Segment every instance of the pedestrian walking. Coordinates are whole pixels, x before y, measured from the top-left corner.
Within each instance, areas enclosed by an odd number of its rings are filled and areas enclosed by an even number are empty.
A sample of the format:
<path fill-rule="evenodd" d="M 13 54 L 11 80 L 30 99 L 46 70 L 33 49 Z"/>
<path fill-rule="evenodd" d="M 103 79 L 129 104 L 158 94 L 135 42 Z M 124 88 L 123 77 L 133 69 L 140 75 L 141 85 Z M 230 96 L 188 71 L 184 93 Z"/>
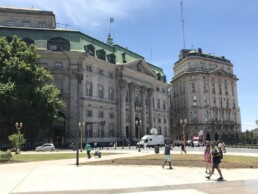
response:
<path fill-rule="evenodd" d="M 91 153 L 90 155 L 91 149 L 91 147 L 89 143 L 87 143 L 85 147 L 85 148 L 87 155 L 88 159 L 92 158 L 91 157 Z"/>
<path fill-rule="evenodd" d="M 225 152 L 226 154 L 226 151 L 225 146 L 226 146 L 224 142 L 224 140 L 221 144 L 221 148 L 224 154 Z"/>
<path fill-rule="evenodd" d="M 222 173 L 220 168 L 219 165 L 221 162 L 222 152 L 220 152 L 220 151 L 216 143 L 217 142 L 213 142 L 212 144 L 212 148 L 211 152 L 212 156 L 212 169 L 209 176 L 206 176 L 206 178 L 210 180 L 210 179 L 214 172 L 214 170 L 215 168 L 218 172 L 220 176 L 217 180 L 220 181 L 224 180 L 223 179 Z"/>
<path fill-rule="evenodd" d="M 187 154 L 185 146 L 185 142 L 182 142 L 181 145 L 181 155 L 183 151 L 186 155 Z"/>
<path fill-rule="evenodd" d="M 210 174 L 211 170 L 210 172 L 211 164 L 211 155 L 210 144 L 208 144 L 207 143 L 206 148 L 204 152 L 204 157 L 206 169 L 205 172 L 208 174 Z"/>
<path fill-rule="evenodd" d="M 170 150 L 172 150 L 172 147 L 169 141 L 166 141 L 165 145 L 164 149 L 165 147 L 164 153 L 164 157 L 165 161 L 163 165 L 162 166 L 163 170 L 165 165 L 168 161 L 169 165 L 169 169 L 172 169 L 171 162 L 171 157 Z"/>

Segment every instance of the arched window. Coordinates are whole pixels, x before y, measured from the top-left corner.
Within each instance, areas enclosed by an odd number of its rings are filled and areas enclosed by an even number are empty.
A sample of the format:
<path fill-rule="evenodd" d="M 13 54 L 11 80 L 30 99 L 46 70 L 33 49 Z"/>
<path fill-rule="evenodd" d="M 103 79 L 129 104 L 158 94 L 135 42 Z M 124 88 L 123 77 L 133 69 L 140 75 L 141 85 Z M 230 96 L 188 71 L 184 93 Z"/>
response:
<path fill-rule="evenodd" d="M 54 38 L 49 40 L 48 39 L 47 48 L 48 50 L 59 51 L 69 51 L 70 49 L 70 42 L 62 38 Z"/>
<path fill-rule="evenodd" d="M 34 40 L 33 40 L 29 38 L 24 38 L 23 40 L 29 47 L 31 44 L 35 44 Z"/>
<path fill-rule="evenodd" d="M 95 56 L 95 47 L 91 44 L 86 46 L 85 47 L 85 52 L 92 56 Z"/>
<path fill-rule="evenodd" d="M 96 52 L 98 58 L 104 60 L 106 60 L 106 52 L 102 49 L 98 50 Z"/>
<path fill-rule="evenodd" d="M 116 59 L 114 54 L 111 54 L 107 55 L 107 60 L 111 63 L 115 64 L 116 62 L 116 60 L 114 59 Z"/>

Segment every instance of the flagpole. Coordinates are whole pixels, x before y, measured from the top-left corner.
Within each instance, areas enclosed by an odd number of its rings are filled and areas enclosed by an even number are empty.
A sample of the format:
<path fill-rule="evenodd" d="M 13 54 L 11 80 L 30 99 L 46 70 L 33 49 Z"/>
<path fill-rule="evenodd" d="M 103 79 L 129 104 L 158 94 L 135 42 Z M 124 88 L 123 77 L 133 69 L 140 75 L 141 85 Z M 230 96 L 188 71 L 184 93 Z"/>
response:
<path fill-rule="evenodd" d="M 114 18 L 110 17 L 110 33 L 109 33 L 111 37 L 111 23 L 115 22 L 114 21 Z"/>

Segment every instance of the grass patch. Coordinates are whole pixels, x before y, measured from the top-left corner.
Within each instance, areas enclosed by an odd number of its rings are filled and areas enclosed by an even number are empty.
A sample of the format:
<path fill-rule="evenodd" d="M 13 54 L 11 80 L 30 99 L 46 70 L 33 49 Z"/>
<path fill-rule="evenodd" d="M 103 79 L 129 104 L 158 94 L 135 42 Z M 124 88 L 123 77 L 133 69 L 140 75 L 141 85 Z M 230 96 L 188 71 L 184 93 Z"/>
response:
<path fill-rule="evenodd" d="M 54 160 L 69 159 L 76 158 L 76 152 L 72 153 L 53 153 L 31 154 L 13 154 L 11 160 L 7 162 L 9 163 L 24 162 L 42 161 Z M 85 152 L 81 153 L 79 153 L 79 158 L 85 158 L 87 157 Z M 114 153 L 102 153 L 102 155 L 112 155 L 116 153 Z M 94 153 L 91 153 L 91 156 L 94 157 Z M 3 162 L 2 162 L 0 163 L 5 163 Z"/>
<path fill-rule="evenodd" d="M 164 156 L 161 154 L 152 154 L 154 155 L 149 155 L 137 157 L 119 158 L 119 159 L 104 161 L 97 161 L 93 163 L 83 163 L 86 165 L 162 165 L 164 161 Z M 258 168 L 258 158 L 256 157 L 244 156 L 238 156 L 224 155 L 224 157 L 220 165 L 221 168 Z M 198 167 L 204 167 L 205 163 L 203 159 L 203 155 L 193 154 L 188 154 L 184 155 L 176 154 L 177 155 L 172 154 L 172 166 L 177 166 Z"/>

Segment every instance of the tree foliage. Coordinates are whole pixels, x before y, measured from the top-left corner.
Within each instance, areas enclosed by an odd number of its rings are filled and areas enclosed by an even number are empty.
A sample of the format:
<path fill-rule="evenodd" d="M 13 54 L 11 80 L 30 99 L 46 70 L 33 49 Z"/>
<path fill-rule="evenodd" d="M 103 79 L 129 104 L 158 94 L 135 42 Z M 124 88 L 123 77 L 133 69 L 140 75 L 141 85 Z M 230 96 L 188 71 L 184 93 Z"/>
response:
<path fill-rule="evenodd" d="M 10 135 L 8 138 L 11 143 L 13 148 L 15 148 L 17 154 L 18 152 L 18 150 L 22 148 L 21 147 L 24 143 L 25 145 L 26 139 L 25 140 L 24 135 L 20 133 L 16 134 L 18 133 L 13 133 L 15 134 Z"/>
<path fill-rule="evenodd" d="M 45 69 L 37 65 L 38 57 L 34 44 L 28 46 L 26 43 L 16 36 L 15 35 L 9 43 L 5 37 L 0 38 L 0 107 L 11 124 L 17 121 L 21 121 L 31 128 L 42 126 L 42 127 L 51 125 L 57 118 L 58 110 L 64 107 L 64 102 L 59 99 L 59 90 L 52 84 L 53 78 L 51 74 Z"/>

